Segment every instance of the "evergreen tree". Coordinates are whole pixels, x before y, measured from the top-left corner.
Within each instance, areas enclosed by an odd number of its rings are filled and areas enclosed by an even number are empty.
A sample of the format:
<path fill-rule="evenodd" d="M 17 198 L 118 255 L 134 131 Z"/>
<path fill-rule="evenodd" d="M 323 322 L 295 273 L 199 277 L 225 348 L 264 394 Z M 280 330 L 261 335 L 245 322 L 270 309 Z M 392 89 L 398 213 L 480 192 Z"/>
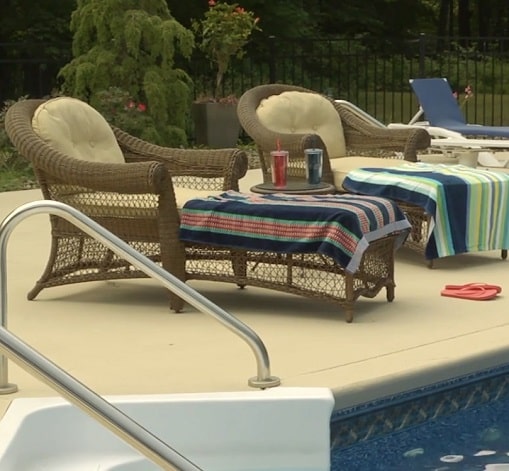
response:
<path fill-rule="evenodd" d="M 120 90 L 130 98 L 124 107 L 133 108 L 144 114 L 136 136 L 163 145 L 178 146 L 187 142 L 185 131 L 190 107 L 192 84 L 190 77 L 175 65 L 176 55 L 188 59 L 194 47 L 194 35 L 171 16 L 165 0 L 78 0 L 77 7 L 71 15 L 70 29 L 73 34 L 73 59 L 59 71 L 59 76 L 62 80 L 62 92 L 88 102 L 106 115 L 115 124 L 115 114 L 122 113 L 106 108 L 112 103 L 104 98 L 111 89 L 114 96 L 121 96 Z M 134 133 L 133 129 L 125 130 Z"/>

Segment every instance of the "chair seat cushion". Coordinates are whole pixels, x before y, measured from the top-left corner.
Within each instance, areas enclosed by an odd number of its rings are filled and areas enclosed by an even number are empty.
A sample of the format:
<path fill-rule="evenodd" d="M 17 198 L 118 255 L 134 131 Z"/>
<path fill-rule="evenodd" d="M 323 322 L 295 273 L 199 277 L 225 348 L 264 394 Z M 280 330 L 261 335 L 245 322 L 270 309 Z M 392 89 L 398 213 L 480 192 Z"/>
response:
<path fill-rule="evenodd" d="M 32 119 L 33 130 L 47 143 L 61 152 L 77 159 L 95 162 L 118 163 L 124 163 L 125 159 L 112 130 L 108 123 L 100 113 L 83 101 L 69 97 L 58 97 L 47 101 L 37 108 Z"/>
<path fill-rule="evenodd" d="M 288 91 L 277 95 L 273 95 L 261 101 L 256 111 L 258 118 L 263 125 L 276 133 L 293 134 L 318 134 L 326 146 L 329 158 L 343 157 L 346 153 L 345 142 L 341 118 L 331 102 L 319 94 L 295 91 Z"/>
<path fill-rule="evenodd" d="M 359 168 L 383 168 L 399 166 L 409 162 L 402 159 L 359 156 L 349 156 L 342 158 L 331 160 L 331 169 L 333 173 L 334 187 L 340 191 L 344 191 L 343 182 L 349 172 Z"/>

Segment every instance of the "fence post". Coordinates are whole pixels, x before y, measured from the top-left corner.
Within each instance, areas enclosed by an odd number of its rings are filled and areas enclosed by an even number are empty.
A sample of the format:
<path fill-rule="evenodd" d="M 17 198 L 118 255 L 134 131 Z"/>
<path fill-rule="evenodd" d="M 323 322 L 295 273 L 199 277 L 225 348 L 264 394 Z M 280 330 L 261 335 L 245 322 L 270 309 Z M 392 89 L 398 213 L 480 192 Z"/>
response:
<path fill-rule="evenodd" d="M 276 83 L 276 79 L 277 75 L 276 67 L 277 61 L 275 56 L 276 54 L 276 43 L 275 45 L 276 37 L 272 35 L 268 37 L 269 43 L 269 61 L 268 59 L 269 67 L 269 83 Z"/>

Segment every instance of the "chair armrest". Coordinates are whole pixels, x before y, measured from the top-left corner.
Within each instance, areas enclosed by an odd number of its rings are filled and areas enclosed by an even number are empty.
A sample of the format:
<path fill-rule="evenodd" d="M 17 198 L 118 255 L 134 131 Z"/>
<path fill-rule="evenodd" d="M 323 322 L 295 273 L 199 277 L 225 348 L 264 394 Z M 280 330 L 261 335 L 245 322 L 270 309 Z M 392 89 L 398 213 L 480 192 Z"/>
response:
<path fill-rule="evenodd" d="M 170 148 L 152 144 L 130 135 L 117 128 L 112 127 L 118 142 L 125 155 L 126 161 L 131 162 L 156 161 L 164 164 L 169 171 L 172 177 L 188 176 L 187 182 L 191 182 L 193 178 L 197 181 L 201 179 L 222 179 L 221 188 L 216 189 L 228 190 L 239 190 L 238 182 L 246 173 L 248 169 L 248 159 L 246 153 L 242 150 L 233 148 L 213 149 Z M 208 185 L 196 185 L 205 187 Z"/>
<path fill-rule="evenodd" d="M 237 149 L 165 149 L 164 155 L 156 156 L 151 157 L 165 164 L 173 178 L 181 176 L 193 177 L 197 180 L 204 179 L 222 179 L 222 190 L 228 190 L 232 189 L 238 191 L 239 187 L 239 180 L 246 175 L 248 168 L 248 160 L 247 155 L 244 151 Z M 186 180 L 190 181 L 190 177 Z"/>
<path fill-rule="evenodd" d="M 407 142 L 404 153 L 405 160 L 417 161 L 417 152 L 422 151 L 428 149 L 431 145 L 431 137 L 428 132 L 424 129 L 413 129 L 408 131 L 408 135 Z"/>
<path fill-rule="evenodd" d="M 67 185 L 76 185 L 99 191 L 123 193 L 147 193 L 160 194 L 167 191 L 171 183 L 166 167 L 161 163 L 153 161 L 134 163 L 107 163 L 83 161 L 66 156 L 46 145 L 45 151 L 39 152 L 31 158 L 35 170 L 42 178 L 57 181 Z"/>
<path fill-rule="evenodd" d="M 351 150 L 355 149 L 369 151 L 389 150 L 402 152 L 405 160 L 413 161 L 417 161 L 417 151 L 426 149 L 430 146 L 431 142 L 429 134 L 423 129 L 409 128 L 403 129 L 399 129 L 375 126 L 371 123 L 350 111 L 339 103 L 334 104 L 339 113 L 342 121 L 347 150 Z"/>

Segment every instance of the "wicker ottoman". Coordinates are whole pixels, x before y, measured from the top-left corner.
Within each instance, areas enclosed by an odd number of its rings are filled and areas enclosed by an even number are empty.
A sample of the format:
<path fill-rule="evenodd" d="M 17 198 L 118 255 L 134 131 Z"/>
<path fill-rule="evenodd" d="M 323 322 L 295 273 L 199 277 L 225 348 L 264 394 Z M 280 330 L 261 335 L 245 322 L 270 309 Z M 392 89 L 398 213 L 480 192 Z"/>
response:
<path fill-rule="evenodd" d="M 343 187 L 348 191 L 356 194 L 381 196 L 394 200 L 406 215 L 412 227 L 406 245 L 424 255 L 430 268 L 434 259 L 464 253 L 500 249 L 502 258 L 506 259 L 509 246 L 509 234 L 506 229 L 509 223 L 509 204 L 506 197 L 509 192 L 509 175 L 504 173 L 470 168 L 462 165 L 454 165 L 415 163 L 408 163 L 400 167 L 375 169 L 371 168 L 351 170 L 343 182 Z"/>
<path fill-rule="evenodd" d="M 358 269 L 355 273 L 349 273 L 332 258 L 318 254 L 286 254 L 271 252 L 224 249 L 205 245 L 187 246 L 186 251 L 186 268 L 187 278 L 235 283 L 242 288 L 250 285 L 294 294 L 335 303 L 344 310 L 346 322 L 353 322 L 355 301 L 361 296 L 371 298 L 375 297 L 382 289 L 386 289 L 386 298 L 389 302 L 393 301 L 395 294 L 394 267 L 394 253 L 398 243 L 398 233 L 384 238 L 371 242 L 364 253 Z"/>
<path fill-rule="evenodd" d="M 230 192 L 219 197 L 191 200 L 182 209 L 181 238 L 186 244 L 186 275 L 188 279 L 202 279 L 235 283 L 242 287 L 251 285 L 333 302 L 344 309 L 347 322 L 352 322 L 355 302 L 361 296 L 373 298 L 385 287 L 388 301 L 394 300 L 394 252 L 402 243 L 411 226 L 399 208 L 389 200 L 357 196 L 322 195 L 306 196 L 282 195 L 246 195 Z"/>

